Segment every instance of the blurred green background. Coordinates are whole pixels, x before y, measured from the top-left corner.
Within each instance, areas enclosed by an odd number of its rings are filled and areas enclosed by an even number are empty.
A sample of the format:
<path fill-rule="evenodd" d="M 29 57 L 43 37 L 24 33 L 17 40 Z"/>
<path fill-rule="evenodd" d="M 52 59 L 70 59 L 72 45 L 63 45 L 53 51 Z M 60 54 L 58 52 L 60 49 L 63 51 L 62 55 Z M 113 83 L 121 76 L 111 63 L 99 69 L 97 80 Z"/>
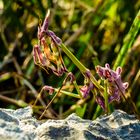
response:
<path fill-rule="evenodd" d="M 124 39 L 128 32 L 140 8 L 140 0 L 72 0 L 29 0 L 31 1 L 23 0 L 0 0 L 0 101 L 0 107 L 7 108 L 18 108 L 33 104 L 35 97 L 44 85 L 50 85 L 54 87 L 58 87 L 62 84 L 64 77 L 56 77 L 50 70 L 48 74 L 40 68 L 34 65 L 32 54 L 33 47 L 37 42 L 37 30 L 39 22 L 39 19 L 44 20 L 48 7 L 51 11 L 51 19 L 49 29 L 53 30 L 62 40 L 68 48 L 85 66 L 89 68 L 98 79 L 98 77 L 95 71 L 95 66 L 98 65 L 104 66 L 105 63 L 109 63 L 112 68 L 124 43 Z M 64 95 L 57 97 L 48 110 L 46 114 L 46 118 L 58 118 L 65 117 L 74 111 L 83 118 L 94 119 L 98 116 L 103 113 L 103 112 L 95 102 L 92 92 L 89 97 L 84 100 L 80 99 L 80 100 Z M 140 38 L 139 29 L 134 29 L 138 31 L 138 32 L 131 46 L 125 54 L 125 61 L 123 67 L 123 72 L 122 79 L 129 82 L 129 87 L 126 93 L 126 97 L 132 96 L 130 97 L 136 105 L 137 109 L 140 110 Z M 79 71 L 66 55 L 62 52 L 63 59 L 69 71 L 72 71 L 76 77 L 79 85 L 83 85 L 83 77 Z M 53 96 L 43 94 L 41 99 L 34 109 L 35 115 L 39 116 L 42 112 L 44 108 L 49 102 Z M 126 101 L 122 99 L 121 103 L 114 103 L 112 108 L 121 109 L 129 113 L 133 113 Z M 65 87 L 67 90 L 77 92 L 71 87 Z"/>

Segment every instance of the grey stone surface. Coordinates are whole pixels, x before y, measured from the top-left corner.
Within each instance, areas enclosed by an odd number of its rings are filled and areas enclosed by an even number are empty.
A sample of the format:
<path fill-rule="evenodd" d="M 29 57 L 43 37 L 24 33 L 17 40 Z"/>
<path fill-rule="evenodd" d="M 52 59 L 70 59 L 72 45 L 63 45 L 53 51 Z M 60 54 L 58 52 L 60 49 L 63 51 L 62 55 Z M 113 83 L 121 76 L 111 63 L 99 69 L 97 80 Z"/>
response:
<path fill-rule="evenodd" d="M 71 114 L 70 116 L 63 120 L 48 120 L 44 123 L 39 123 L 36 119 L 32 117 L 32 110 L 29 106 L 27 108 L 15 110 L 0 109 L 0 140 L 140 140 L 140 121 L 136 119 L 133 115 L 129 115 L 121 110 L 117 110 L 110 115 L 108 116 L 104 115 L 95 120 L 94 121 L 81 119 L 81 118 L 74 114 Z"/>
<path fill-rule="evenodd" d="M 35 131 L 38 126 L 37 120 L 32 117 L 32 109 L 29 107 L 27 107 L 27 108 L 15 110 L 5 109 L 0 109 L 0 140 L 31 140 L 35 139 L 36 135 Z"/>

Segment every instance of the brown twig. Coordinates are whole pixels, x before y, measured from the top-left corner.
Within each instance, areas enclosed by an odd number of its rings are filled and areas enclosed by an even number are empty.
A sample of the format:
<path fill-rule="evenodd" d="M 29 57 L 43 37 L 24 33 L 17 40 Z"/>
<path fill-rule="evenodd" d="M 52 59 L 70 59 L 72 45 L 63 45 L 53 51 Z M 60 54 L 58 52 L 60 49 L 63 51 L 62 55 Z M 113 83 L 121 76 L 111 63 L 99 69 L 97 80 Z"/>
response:
<path fill-rule="evenodd" d="M 25 87 L 19 87 L 19 88 L 11 90 L 1 91 L 0 90 L 0 95 L 11 94 L 22 91 L 24 88 Z"/>
<path fill-rule="evenodd" d="M 20 107 L 24 107 L 28 106 L 28 104 L 22 100 L 16 100 L 2 95 L 0 95 L 0 100 L 10 103 L 14 104 Z"/>
<path fill-rule="evenodd" d="M 32 93 L 36 96 L 34 97 L 37 97 L 37 91 L 36 90 L 29 81 L 22 76 L 16 73 L 12 73 L 13 76 L 17 77 L 22 80 L 25 85 L 30 89 L 31 89 Z M 45 107 L 46 105 L 42 99 L 39 99 L 40 103 Z"/>

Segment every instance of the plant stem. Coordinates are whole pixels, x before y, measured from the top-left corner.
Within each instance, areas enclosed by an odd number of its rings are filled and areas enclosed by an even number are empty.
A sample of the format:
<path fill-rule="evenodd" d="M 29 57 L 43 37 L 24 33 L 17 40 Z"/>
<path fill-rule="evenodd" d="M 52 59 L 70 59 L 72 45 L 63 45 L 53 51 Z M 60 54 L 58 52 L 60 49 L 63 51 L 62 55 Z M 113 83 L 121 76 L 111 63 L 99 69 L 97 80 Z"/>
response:
<path fill-rule="evenodd" d="M 62 49 L 66 54 L 72 61 L 79 69 L 83 75 L 85 73 L 90 70 L 86 68 L 73 54 L 68 50 L 66 46 L 62 43 L 60 46 Z M 91 73 L 90 78 L 90 79 L 95 86 L 102 92 L 104 91 L 104 89 L 97 81 Z"/>
<path fill-rule="evenodd" d="M 59 94 L 61 89 L 62 89 L 63 85 L 58 89 L 58 91 L 54 96 L 47 106 L 46 107 L 44 111 L 40 117 L 39 118 L 39 119 L 43 119 L 42 118 L 51 104 L 58 95 Z"/>
<path fill-rule="evenodd" d="M 40 98 L 42 94 L 44 89 L 42 88 L 38 95 L 37 96 L 35 101 L 33 105 L 33 107 L 34 107 Z"/>
<path fill-rule="evenodd" d="M 77 80 L 73 81 L 73 83 L 80 97 L 82 98 L 82 95 L 78 86 L 76 81 Z"/>
<path fill-rule="evenodd" d="M 69 92 L 61 90 L 60 93 L 70 96 L 75 98 L 79 98 L 80 100 L 81 97 L 79 95 Z M 37 97 L 33 105 L 33 108 L 35 106 L 42 94 L 44 89 L 42 88 Z M 58 92 L 60 89 L 55 88 L 55 90 L 54 88 L 55 92 Z"/>
<path fill-rule="evenodd" d="M 5 102 L 11 103 L 20 107 L 24 107 L 28 106 L 28 104 L 22 100 L 16 100 L 2 95 L 0 95 L 0 100 L 4 101 Z"/>
<path fill-rule="evenodd" d="M 21 81 L 21 82 L 25 83 L 23 84 L 26 85 L 30 90 L 31 88 L 32 93 L 36 96 L 34 97 L 37 97 L 37 91 L 36 90 L 30 82 L 22 76 L 14 72 L 11 74 L 15 77 L 19 78 Z M 40 97 L 39 100 L 43 107 L 44 106 L 45 108 L 46 105 L 42 99 Z"/>
<path fill-rule="evenodd" d="M 66 46 L 62 43 L 60 47 L 62 48 L 62 49 L 66 54 L 73 62 L 80 70 L 83 74 L 84 73 L 88 70 L 87 69 L 75 56 L 68 50 Z"/>
<path fill-rule="evenodd" d="M 85 104 L 85 102 L 90 98 L 85 98 L 87 99 L 81 99 L 77 101 L 77 103 L 72 105 L 67 111 L 62 114 L 63 118 L 64 118 L 76 110 L 77 106 L 81 106 L 81 105 Z"/>
<path fill-rule="evenodd" d="M 104 93 L 105 103 L 105 110 L 108 115 L 109 108 L 108 103 L 108 98 L 107 85 L 107 81 L 105 79 L 104 83 L 105 87 Z"/>
<path fill-rule="evenodd" d="M 100 106 L 101 105 L 97 105 L 96 110 L 92 118 L 92 120 L 94 120 L 101 114 L 102 110 Z"/>
<path fill-rule="evenodd" d="M 76 98 L 80 98 L 78 99 L 82 98 L 78 95 L 67 91 L 61 90 L 60 93 L 70 96 Z M 54 90 L 57 92 L 60 90 L 56 88 Z"/>

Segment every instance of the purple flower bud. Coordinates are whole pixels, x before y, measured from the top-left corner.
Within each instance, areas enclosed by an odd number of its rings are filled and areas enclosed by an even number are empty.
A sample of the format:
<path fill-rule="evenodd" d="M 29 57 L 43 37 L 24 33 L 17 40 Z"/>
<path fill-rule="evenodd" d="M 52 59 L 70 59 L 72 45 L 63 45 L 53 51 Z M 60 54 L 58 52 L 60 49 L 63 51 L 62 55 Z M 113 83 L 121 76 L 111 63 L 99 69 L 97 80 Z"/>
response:
<path fill-rule="evenodd" d="M 109 83 L 108 91 L 110 95 L 109 100 L 109 102 L 112 102 L 114 100 L 119 101 L 120 99 L 121 94 L 124 94 L 126 89 L 128 88 L 128 82 L 124 83 L 122 82 L 121 77 L 122 68 L 120 67 L 117 68 L 116 71 L 115 71 L 111 69 L 110 68 L 109 64 L 106 64 L 105 67 L 97 66 L 96 69 L 97 72 L 100 77 L 104 79 L 107 79 Z"/>
<path fill-rule="evenodd" d="M 109 79 L 111 82 L 111 76 L 110 69 L 111 71 L 109 64 L 106 64 L 105 67 L 97 66 L 96 65 L 96 70 L 99 76 L 104 79 Z M 112 72 L 113 72 L 113 71 L 112 70 Z"/>
<path fill-rule="evenodd" d="M 110 97 L 109 95 L 108 102 L 110 103 L 115 100 L 119 102 L 120 100 L 120 96 L 118 88 L 114 88 L 113 93 Z M 112 92 L 112 91 L 111 90 L 111 92 Z"/>
<path fill-rule="evenodd" d="M 62 42 L 60 38 L 56 36 L 54 32 L 49 30 L 47 32 L 48 36 L 50 36 L 54 42 L 58 45 L 60 45 Z"/>
<path fill-rule="evenodd" d="M 40 41 L 44 36 L 46 32 L 47 34 L 49 23 L 50 11 L 49 9 L 46 15 L 45 19 L 42 26 L 38 28 L 38 37 Z"/>
<path fill-rule="evenodd" d="M 116 71 L 115 71 L 111 69 L 110 68 L 109 64 L 105 64 L 105 67 L 97 66 L 96 69 L 97 72 L 100 77 L 104 79 L 108 79 L 109 82 L 115 81 L 117 78 L 118 80 L 118 78 L 120 75 L 122 71 L 121 67 L 118 67 Z"/>
<path fill-rule="evenodd" d="M 89 69 L 88 68 L 84 74 L 86 78 L 90 79 L 91 73 Z"/>
<path fill-rule="evenodd" d="M 50 11 L 49 9 L 48 12 L 46 16 L 42 26 L 38 28 L 38 37 L 40 41 L 41 41 L 41 40 L 44 36 L 48 36 L 52 39 L 55 44 L 60 45 L 62 41 L 61 40 L 59 37 L 57 37 L 53 31 L 48 30 L 49 23 Z"/>
<path fill-rule="evenodd" d="M 123 83 L 120 76 L 115 80 L 115 84 L 116 83 L 118 88 L 120 89 L 122 93 L 125 93 L 125 91 L 128 87 L 128 82 Z"/>
<path fill-rule="evenodd" d="M 100 105 L 103 110 L 105 110 L 105 106 L 104 99 L 100 97 L 97 96 L 96 98 L 96 102 Z"/>
<path fill-rule="evenodd" d="M 93 83 L 91 82 L 89 82 L 89 83 L 83 86 L 80 90 L 80 91 L 82 94 L 83 98 L 86 98 L 90 92 L 94 87 Z"/>
<path fill-rule="evenodd" d="M 47 31 L 48 30 L 49 22 L 50 15 L 50 11 L 49 9 L 46 15 L 45 19 L 42 26 L 42 31 Z"/>
<path fill-rule="evenodd" d="M 51 96 L 54 92 L 55 91 L 53 87 L 51 86 L 45 86 L 44 85 L 43 90 L 48 91 L 49 91 L 49 93 Z"/>
<path fill-rule="evenodd" d="M 65 85 L 68 80 L 70 83 L 70 84 L 74 82 L 73 81 L 75 80 L 75 78 L 72 72 L 69 72 L 66 77 L 64 81 L 63 80 L 63 85 Z"/>
<path fill-rule="evenodd" d="M 47 72 L 47 68 L 51 69 L 53 73 L 57 75 L 58 76 L 62 76 L 67 70 L 64 64 L 63 60 L 61 56 L 60 48 L 57 46 L 61 44 L 61 39 L 55 35 L 55 33 L 49 30 L 48 31 L 49 22 L 50 12 L 49 10 L 42 25 L 38 27 L 38 33 L 39 45 L 35 45 L 34 49 L 33 50 L 34 61 L 36 64 L 40 64 L 40 66 L 44 68 Z M 42 51 L 41 49 L 42 47 Z"/>
<path fill-rule="evenodd" d="M 68 75 L 68 76 L 70 79 L 70 83 L 74 83 L 72 82 L 75 81 L 75 77 L 71 71 Z"/>

